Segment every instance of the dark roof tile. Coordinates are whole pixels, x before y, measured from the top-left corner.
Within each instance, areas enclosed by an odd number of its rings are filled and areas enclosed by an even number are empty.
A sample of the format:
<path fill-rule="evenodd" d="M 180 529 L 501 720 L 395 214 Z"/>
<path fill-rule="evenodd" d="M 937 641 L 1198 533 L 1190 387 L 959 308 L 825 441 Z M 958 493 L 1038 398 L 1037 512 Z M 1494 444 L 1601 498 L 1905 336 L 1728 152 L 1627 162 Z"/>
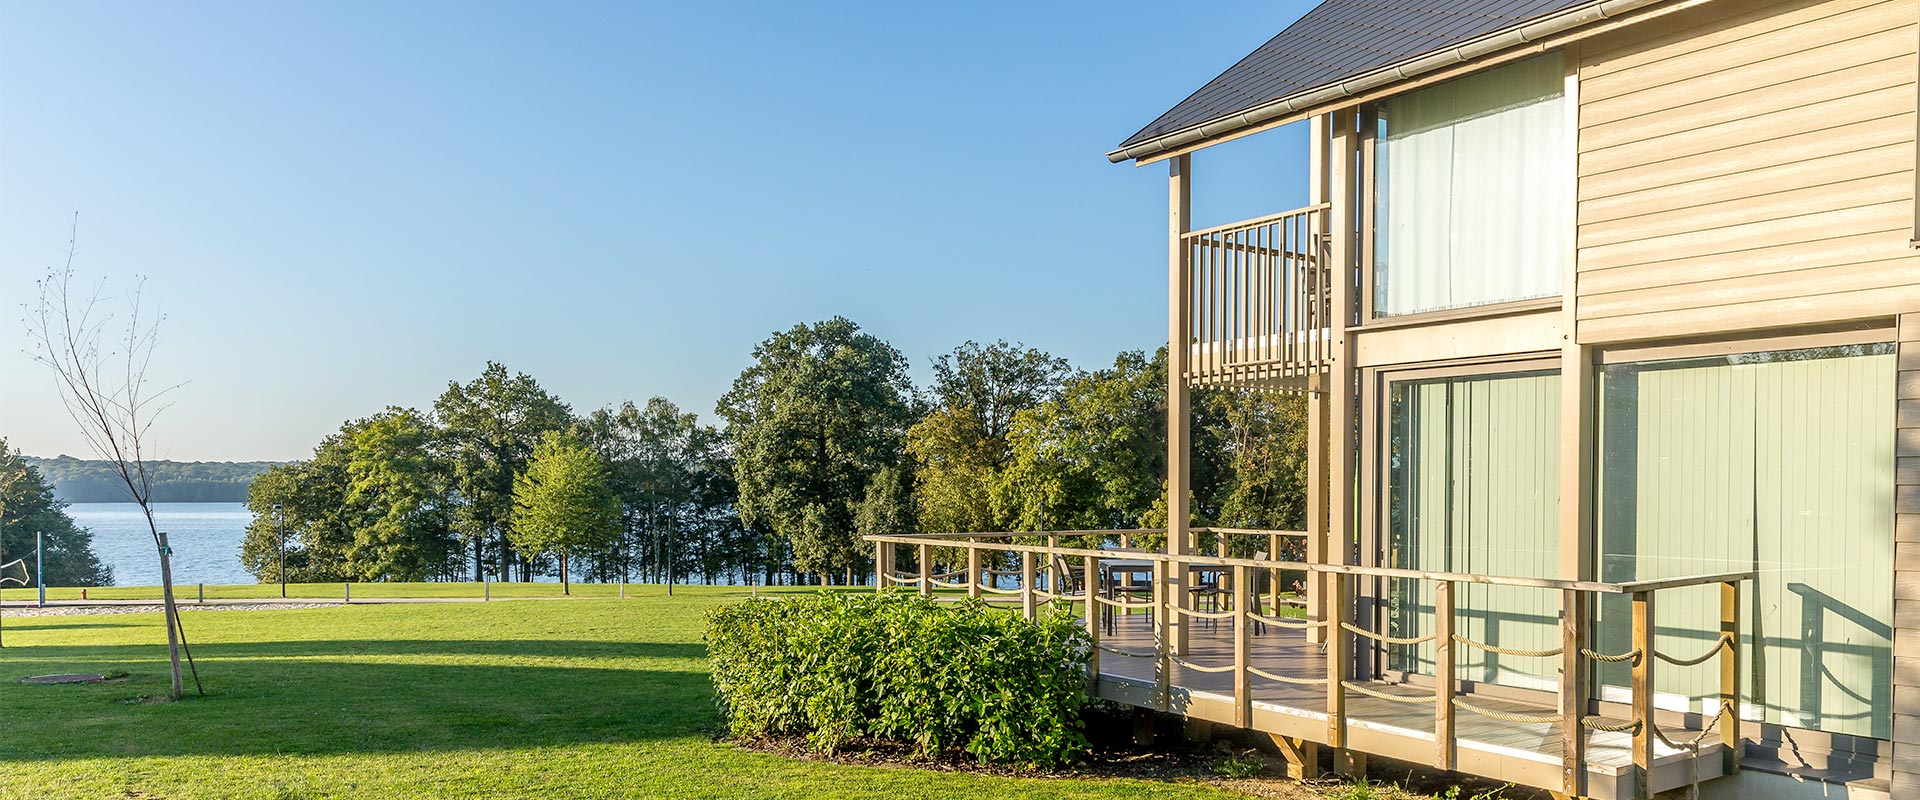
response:
<path fill-rule="evenodd" d="M 1124 148 L 1251 109 L 1262 104 L 1350 79 L 1366 72 L 1448 48 L 1591 0 L 1338 0 L 1327 0 L 1121 144 Z"/>

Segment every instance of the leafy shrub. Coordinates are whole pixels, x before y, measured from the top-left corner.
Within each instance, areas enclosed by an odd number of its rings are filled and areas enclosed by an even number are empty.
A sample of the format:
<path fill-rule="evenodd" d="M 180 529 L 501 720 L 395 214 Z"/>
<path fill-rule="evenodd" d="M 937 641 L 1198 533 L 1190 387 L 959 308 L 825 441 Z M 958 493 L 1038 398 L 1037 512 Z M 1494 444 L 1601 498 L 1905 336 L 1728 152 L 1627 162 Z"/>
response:
<path fill-rule="evenodd" d="M 1088 643 L 1077 619 L 1063 607 L 1032 621 L 977 601 L 941 603 L 906 592 L 892 591 L 876 594 L 823 594 L 786 599 L 760 599 L 722 607 L 710 613 L 707 640 L 715 690 L 732 735 L 745 738 L 803 735 L 812 747 L 831 753 L 863 738 L 901 743 L 932 759 L 960 751 L 979 761 L 1053 767 L 1072 761 L 1088 748 L 1082 725 Z"/>

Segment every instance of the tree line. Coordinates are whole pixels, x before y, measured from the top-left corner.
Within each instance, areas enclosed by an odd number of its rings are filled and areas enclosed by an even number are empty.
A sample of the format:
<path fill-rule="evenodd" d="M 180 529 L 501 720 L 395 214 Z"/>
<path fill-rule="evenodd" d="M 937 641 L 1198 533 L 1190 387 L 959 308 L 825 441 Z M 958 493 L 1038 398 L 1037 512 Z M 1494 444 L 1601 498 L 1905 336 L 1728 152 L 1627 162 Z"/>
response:
<path fill-rule="evenodd" d="M 451 383 L 429 409 L 394 408 L 343 425 L 302 462 L 274 466 L 254 480 L 247 501 L 255 516 L 241 553 L 245 566 L 263 581 L 278 580 L 283 562 L 288 580 L 530 580 L 539 574 L 592 580 L 843 583 L 867 580 L 873 555 L 860 536 L 880 533 L 1161 527 L 1164 523 L 1166 353 L 1122 352 L 1107 366 L 1083 371 L 1041 350 L 1003 341 L 963 344 L 932 360 L 932 385 L 917 389 L 901 352 L 842 317 L 779 331 L 755 347 L 753 361 L 718 402 L 719 428 L 661 397 L 578 414 L 530 377 L 493 362 L 473 381 Z M 1306 411 L 1297 396 L 1203 389 L 1194 395 L 1192 505 L 1194 524 L 1297 529 L 1304 524 Z"/>
<path fill-rule="evenodd" d="M 38 545 L 46 548 L 38 562 L 46 571 L 41 578 L 50 586 L 95 586 L 111 584 L 112 570 L 100 562 L 91 548 L 92 538 L 90 531 L 77 525 L 65 512 L 63 502 L 56 498 L 53 485 L 35 464 L 0 437 L 0 585 L 11 587 L 34 581 L 30 566 L 36 563 L 34 548 Z M 6 566 L 17 559 L 23 563 L 12 567 Z"/>
<path fill-rule="evenodd" d="M 243 502 L 246 498 L 250 480 L 274 466 L 274 462 L 195 462 L 147 461 L 155 502 Z M 128 502 L 127 492 L 110 462 L 62 455 L 54 458 L 25 457 L 52 485 L 55 495 L 65 503 Z"/>

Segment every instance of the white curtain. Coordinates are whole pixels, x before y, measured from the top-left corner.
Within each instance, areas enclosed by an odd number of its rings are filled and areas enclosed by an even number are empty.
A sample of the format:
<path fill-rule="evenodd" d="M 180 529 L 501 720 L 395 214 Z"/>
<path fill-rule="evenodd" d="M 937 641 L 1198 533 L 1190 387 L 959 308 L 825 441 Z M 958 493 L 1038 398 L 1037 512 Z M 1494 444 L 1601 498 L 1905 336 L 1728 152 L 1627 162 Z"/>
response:
<path fill-rule="evenodd" d="M 1387 316 L 1557 295 L 1561 292 L 1563 266 L 1568 253 L 1573 165 L 1566 134 L 1562 57 L 1557 51 L 1383 101 L 1376 155 L 1376 216 L 1375 314 Z"/>

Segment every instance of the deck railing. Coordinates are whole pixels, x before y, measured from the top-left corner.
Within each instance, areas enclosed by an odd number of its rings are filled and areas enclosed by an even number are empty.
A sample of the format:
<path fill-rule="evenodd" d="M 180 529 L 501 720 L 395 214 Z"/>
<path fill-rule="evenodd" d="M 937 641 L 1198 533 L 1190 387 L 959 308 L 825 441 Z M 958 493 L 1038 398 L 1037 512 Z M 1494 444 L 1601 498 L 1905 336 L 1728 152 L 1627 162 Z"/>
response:
<path fill-rule="evenodd" d="M 1595 731 L 1630 734 L 1637 797 L 1651 797 L 1656 740 L 1677 751 L 1697 747 L 1715 734 L 1725 747 L 1723 773 L 1738 769 L 1739 603 L 1741 585 L 1754 575 L 1744 572 L 1625 582 L 1575 581 L 1316 563 L 1271 558 L 1282 539 L 1304 533 L 1196 527 L 1196 541 L 1215 536 L 1226 552 L 1230 536 L 1260 537 L 1272 546 L 1257 558 L 1165 552 L 1164 546 L 1139 547 L 1140 542 L 1164 542 L 1165 530 L 1087 531 L 873 536 L 878 587 L 909 586 L 930 594 L 940 589 L 963 590 L 972 597 L 1018 598 L 1020 611 L 1030 619 L 1047 603 L 1082 604 L 1090 640 L 1089 679 L 1097 687 L 1102 655 L 1154 660 L 1156 707 L 1169 711 L 1174 667 L 1202 673 L 1231 673 L 1235 725 L 1253 726 L 1252 680 L 1325 687 L 1327 727 L 1320 742 L 1339 749 L 1347 746 L 1349 696 L 1363 695 L 1406 704 L 1431 704 L 1435 727 L 1433 765 L 1448 770 L 1457 768 L 1456 722 L 1461 711 L 1512 723 L 1553 725 L 1561 731 L 1562 779 L 1559 786 L 1540 786 L 1576 797 L 1587 795 L 1586 739 Z M 1556 648 L 1520 649 L 1469 639 L 1456 630 L 1455 598 L 1460 584 L 1525 587 L 1559 594 L 1561 638 Z M 1517 658 L 1557 659 L 1557 709 L 1538 715 L 1499 710 L 1462 692 L 1454 674 L 1456 645 Z M 1654 667 L 1660 661 L 1682 668 L 1717 661 L 1720 680 L 1717 712 L 1699 730 L 1670 737 L 1654 722 Z M 1371 578 L 1431 582 L 1436 600 L 1432 631 L 1416 636 L 1387 636 L 1354 618 L 1355 581 Z M 1721 596 L 1717 639 L 1705 653 L 1676 655 L 1654 650 L 1656 596 L 1663 591 L 1718 584 Z M 1435 645 L 1435 674 L 1430 695 L 1383 691 L 1379 682 L 1355 680 L 1355 647 L 1370 641 L 1380 646 Z M 1254 627 L 1326 631 L 1324 675 L 1297 675 L 1262 668 L 1249 657 Z M 1297 571 L 1327 582 L 1330 601 L 1323 620 L 1306 620 L 1283 615 L 1277 590 L 1270 604 L 1256 593 L 1258 574 L 1285 571 Z M 1624 594 L 1632 599 L 1631 648 L 1618 654 L 1590 650 L 1595 595 Z M 1592 666 L 1603 663 L 1628 663 L 1632 667 L 1630 713 L 1625 720 L 1593 715 Z M 1230 622 L 1234 660 L 1225 664 L 1198 664 L 1183 649 L 1180 628 L 1196 621 Z M 1231 598 L 1224 610 L 1203 611 L 1170 596 L 1171 577 L 1197 568 L 1228 576 L 1217 590 Z M 1154 631 L 1151 651 L 1123 650 L 1101 642 L 1101 608 L 1116 614 L 1150 612 Z M 1102 590 L 1103 560 L 1150 563 L 1150 600 Z M 898 547 L 916 550 L 917 576 L 896 572 Z M 964 569 L 933 572 L 939 552 L 964 561 Z"/>
<path fill-rule="evenodd" d="M 1193 384 L 1250 383 L 1309 376 L 1325 369 L 1331 354 L 1325 330 L 1330 320 L 1331 270 L 1327 269 L 1326 203 L 1181 235 L 1186 254 L 1189 363 L 1187 378 Z"/>

